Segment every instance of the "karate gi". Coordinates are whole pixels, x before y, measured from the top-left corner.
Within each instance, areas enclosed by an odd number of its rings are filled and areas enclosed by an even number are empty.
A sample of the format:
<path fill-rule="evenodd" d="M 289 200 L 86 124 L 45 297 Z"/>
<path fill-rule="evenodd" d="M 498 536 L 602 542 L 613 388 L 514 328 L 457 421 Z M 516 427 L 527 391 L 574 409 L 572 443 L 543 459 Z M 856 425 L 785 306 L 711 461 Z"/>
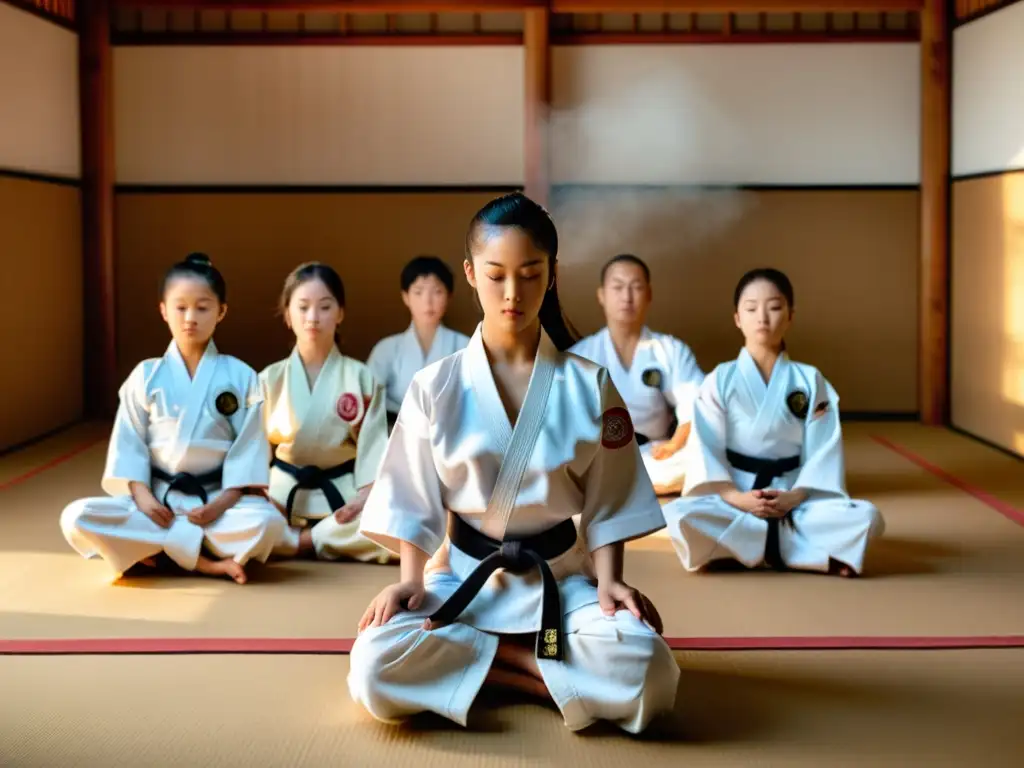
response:
<path fill-rule="evenodd" d="M 65 538 L 83 557 L 103 557 L 119 577 L 134 564 L 163 552 L 184 569 L 194 570 L 204 545 L 218 559 L 230 557 L 243 566 L 251 558 L 264 563 L 285 532 L 285 519 L 263 495 L 256 495 L 268 486 L 269 447 L 262 428 L 262 400 L 255 371 L 235 357 L 220 354 L 211 340 L 192 379 L 176 344 L 172 341 L 163 357 L 142 361 L 120 388 L 120 400 L 101 484 L 108 496 L 75 500 L 63 510 L 60 522 Z M 140 511 L 130 495 L 129 484 L 134 481 L 148 485 L 156 498 L 176 514 L 170 529 L 164 529 Z M 203 527 L 190 522 L 186 513 L 219 496 L 225 489 L 253 489 L 215 521 Z"/>
<path fill-rule="evenodd" d="M 276 554 L 293 555 L 299 544 L 299 530 L 309 525 L 317 558 L 332 560 L 344 557 L 364 561 L 390 562 L 392 554 L 360 534 L 358 518 L 346 523 L 338 523 L 332 513 L 354 499 L 359 489 L 373 482 L 387 443 L 387 430 L 384 409 L 384 391 L 365 364 L 345 356 L 333 347 L 311 389 L 297 348 L 289 357 L 268 366 L 259 376 L 265 404 L 264 411 L 266 433 L 275 455 L 270 471 L 270 497 L 287 511 L 290 528 Z"/>
<path fill-rule="evenodd" d="M 650 454 L 654 444 L 671 438 L 678 425 L 691 422 L 694 402 L 704 375 L 689 347 L 677 338 L 644 328 L 629 368 L 624 367 L 617 353 L 608 328 L 604 329 L 578 342 L 570 351 L 607 368 L 633 419 L 645 467 L 655 487 L 661 492 L 678 492 L 685 477 L 684 451 L 680 450 L 668 458 L 657 460 Z"/>
<path fill-rule="evenodd" d="M 715 559 L 734 559 L 750 567 L 761 566 L 776 548 L 780 564 L 790 568 L 826 572 L 832 557 L 860 573 L 869 539 L 884 533 L 884 521 L 874 504 L 847 496 L 838 394 L 815 367 L 791 361 L 784 352 L 777 360 L 767 384 L 745 348 L 736 360 L 721 364 L 706 378 L 695 405 L 693 430 L 687 447 L 688 469 L 683 496 L 663 508 L 672 541 L 686 570 L 696 570 Z M 783 522 L 771 522 L 728 505 L 719 494 L 723 484 L 734 484 L 741 492 L 763 487 L 781 490 L 803 489 L 810 495 Z M 776 467 L 764 466 L 765 461 L 776 462 Z"/>
<path fill-rule="evenodd" d="M 371 351 L 367 363 L 377 381 L 383 384 L 386 390 L 386 405 L 389 427 L 392 427 L 413 377 L 422 368 L 462 349 L 467 345 L 470 338 L 441 324 L 437 329 L 429 351 L 425 355 L 416 334 L 414 325 L 410 324 L 406 331 L 385 338 L 378 342 Z"/>
<path fill-rule="evenodd" d="M 590 552 L 598 548 L 648 534 L 665 526 L 660 507 L 641 462 L 629 416 L 606 371 L 581 358 L 558 351 L 543 333 L 525 402 L 513 428 L 494 383 L 479 328 L 466 348 L 415 375 L 362 517 L 362 532 L 394 552 L 406 541 L 432 556 L 425 570 L 426 603 L 359 634 L 351 653 L 350 694 L 380 720 L 394 721 L 429 710 L 465 726 L 469 710 L 491 667 L 501 634 L 536 633 L 538 661 L 543 678 L 568 727 L 577 730 L 603 718 L 634 734 L 674 705 L 679 669 L 665 641 L 625 609 L 605 618 L 599 606 Z M 521 553 L 531 548 L 563 550 L 525 570 L 515 566 L 493 573 L 455 622 L 428 632 L 420 625 L 462 586 L 482 561 L 453 542 L 465 540 L 506 541 L 543 533 L 539 540 L 521 542 Z M 546 567 L 550 587 L 543 587 Z M 578 532 L 572 517 L 581 517 Z"/>

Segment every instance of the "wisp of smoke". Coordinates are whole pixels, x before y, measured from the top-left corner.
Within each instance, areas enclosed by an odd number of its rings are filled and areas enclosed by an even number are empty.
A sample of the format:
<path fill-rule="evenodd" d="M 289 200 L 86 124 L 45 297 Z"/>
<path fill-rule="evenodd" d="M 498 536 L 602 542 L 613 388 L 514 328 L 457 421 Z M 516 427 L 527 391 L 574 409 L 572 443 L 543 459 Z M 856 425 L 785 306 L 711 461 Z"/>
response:
<path fill-rule="evenodd" d="M 574 268 L 596 267 L 619 252 L 635 253 L 654 267 L 658 262 L 698 253 L 735 226 L 757 204 L 755 195 L 734 187 L 701 185 L 700 181 L 721 174 L 723 161 L 744 142 L 745 128 L 718 107 L 712 94 L 703 93 L 693 73 L 673 68 L 672 72 L 647 72 L 608 99 L 577 98 L 571 105 L 557 105 L 548 116 L 551 158 L 555 178 L 576 178 L 589 183 L 554 187 L 550 209 L 561 234 L 560 262 Z M 562 90 L 573 90 L 570 82 Z"/>

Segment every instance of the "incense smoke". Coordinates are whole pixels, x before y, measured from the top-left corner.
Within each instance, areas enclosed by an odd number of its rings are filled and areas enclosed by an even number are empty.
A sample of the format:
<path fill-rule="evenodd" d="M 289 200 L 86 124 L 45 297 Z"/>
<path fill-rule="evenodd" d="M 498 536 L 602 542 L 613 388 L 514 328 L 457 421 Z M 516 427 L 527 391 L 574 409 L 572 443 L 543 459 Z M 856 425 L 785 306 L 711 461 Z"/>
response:
<path fill-rule="evenodd" d="M 555 105 L 548 119 L 553 183 L 551 210 L 561 234 L 560 262 L 576 270 L 596 268 L 619 252 L 635 252 L 656 271 L 658 262 L 681 259 L 706 249 L 741 220 L 756 205 L 756 196 L 735 187 L 702 185 L 703 180 L 729 177 L 729 159 L 745 145 L 746 128 L 719 108 L 712 94 L 705 93 L 689 73 L 675 69 L 670 72 L 652 72 L 626 84 L 609 99 L 572 98 L 573 83 L 559 89 L 570 103 Z M 580 179 L 581 185 L 559 185 L 566 177 Z M 651 157 L 659 158 L 658 167 L 652 167 Z"/>

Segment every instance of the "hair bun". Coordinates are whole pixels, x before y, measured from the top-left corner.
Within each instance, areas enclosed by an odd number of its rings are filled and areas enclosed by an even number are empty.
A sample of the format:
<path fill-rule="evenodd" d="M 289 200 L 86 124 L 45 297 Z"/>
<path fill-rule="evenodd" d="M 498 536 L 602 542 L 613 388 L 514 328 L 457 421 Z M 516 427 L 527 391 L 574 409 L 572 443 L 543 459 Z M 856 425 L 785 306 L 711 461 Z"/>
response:
<path fill-rule="evenodd" d="M 185 260 L 185 263 L 190 264 L 212 267 L 212 261 L 206 254 L 199 252 L 193 252 L 188 255 Z"/>

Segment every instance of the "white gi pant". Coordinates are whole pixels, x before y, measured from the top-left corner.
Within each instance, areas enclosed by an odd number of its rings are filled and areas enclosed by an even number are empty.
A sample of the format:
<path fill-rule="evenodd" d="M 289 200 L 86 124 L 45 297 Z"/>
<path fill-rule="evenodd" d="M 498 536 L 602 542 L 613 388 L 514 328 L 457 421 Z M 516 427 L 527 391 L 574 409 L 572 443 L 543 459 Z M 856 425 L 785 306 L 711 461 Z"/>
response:
<path fill-rule="evenodd" d="M 185 570 L 194 570 L 204 544 L 218 559 L 231 558 L 242 566 L 252 558 L 264 563 L 288 530 L 285 519 L 271 503 L 261 496 L 245 495 L 219 518 L 205 527 L 194 524 L 180 511 L 200 507 L 200 499 L 171 492 L 167 505 L 177 513 L 170 527 L 166 529 L 156 524 L 138 508 L 130 496 L 84 498 L 74 501 L 63 510 L 60 520 L 61 529 L 68 543 L 85 558 L 100 557 L 110 565 L 118 578 L 131 567 L 142 560 L 163 553 Z"/>
<path fill-rule="evenodd" d="M 871 502 L 856 499 L 824 498 L 807 500 L 791 512 L 792 525 L 779 524 L 779 546 L 781 557 L 787 567 L 799 570 L 828 572 L 830 558 L 842 563 L 861 573 L 868 542 L 884 533 L 884 518 Z M 677 498 L 662 507 L 672 543 L 686 570 L 695 572 L 713 560 L 734 559 L 751 568 L 761 565 L 764 561 L 768 530 L 767 521 L 733 507 L 717 495 Z"/>
<path fill-rule="evenodd" d="M 659 440 L 646 443 L 640 447 L 641 456 L 646 470 L 656 490 L 660 493 L 676 493 L 680 491 L 685 478 L 685 464 L 684 459 L 685 449 L 681 449 L 668 458 L 660 460 L 654 459 L 651 453 L 655 443 Z"/>
<path fill-rule="evenodd" d="M 580 730 L 599 720 L 610 721 L 629 733 L 641 733 L 657 715 L 673 710 L 680 671 L 667 642 L 627 611 L 621 610 L 613 617 L 605 617 L 596 603 L 573 610 L 564 619 L 564 660 L 537 659 L 545 683 L 570 730 Z M 430 711 L 466 727 L 469 710 L 490 670 L 498 648 L 499 636 L 459 622 L 428 631 L 421 628 L 425 618 L 432 610 L 399 613 L 385 625 L 362 631 L 353 646 L 348 681 L 350 695 L 377 719 L 395 723 L 415 714 Z"/>
<path fill-rule="evenodd" d="M 298 549 L 301 529 L 310 526 L 313 546 L 317 559 L 332 561 L 342 559 L 350 559 L 362 562 L 373 562 L 384 564 L 398 561 L 398 557 L 361 534 L 359 516 L 346 523 L 338 523 L 332 513 L 318 520 L 310 518 L 295 518 L 301 525 L 288 528 L 274 554 L 284 556 L 294 556 Z"/>

